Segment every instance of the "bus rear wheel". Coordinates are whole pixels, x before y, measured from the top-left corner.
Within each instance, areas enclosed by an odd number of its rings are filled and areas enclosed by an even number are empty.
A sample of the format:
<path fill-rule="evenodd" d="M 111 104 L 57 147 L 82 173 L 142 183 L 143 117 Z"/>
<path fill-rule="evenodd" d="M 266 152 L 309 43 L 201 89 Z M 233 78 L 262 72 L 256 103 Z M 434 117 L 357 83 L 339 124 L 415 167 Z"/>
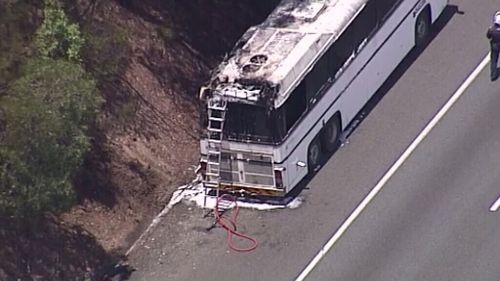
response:
<path fill-rule="evenodd" d="M 420 47 L 425 46 L 429 38 L 431 26 L 430 11 L 428 7 L 426 7 L 419 15 L 416 21 L 415 26 L 415 43 L 417 47 Z"/>
<path fill-rule="evenodd" d="M 310 144 L 308 150 L 308 160 L 307 158 L 308 164 L 308 170 L 309 174 L 312 174 L 318 170 L 321 164 L 322 154 L 321 144 L 320 140 L 317 136 Z"/>
<path fill-rule="evenodd" d="M 339 118 L 335 116 L 335 117 L 331 118 L 325 125 L 322 132 L 322 146 L 325 151 L 331 153 L 337 150 L 340 145 L 339 137 L 340 135 L 340 123 Z"/>

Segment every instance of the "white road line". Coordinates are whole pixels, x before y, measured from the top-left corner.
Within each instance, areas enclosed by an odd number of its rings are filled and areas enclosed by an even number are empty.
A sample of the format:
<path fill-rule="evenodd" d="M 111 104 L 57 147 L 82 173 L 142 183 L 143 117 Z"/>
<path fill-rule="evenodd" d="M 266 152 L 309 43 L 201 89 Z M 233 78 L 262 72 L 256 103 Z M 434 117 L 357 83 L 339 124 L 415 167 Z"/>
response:
<path fill-rule="evenodd" d="M 496 212 L 500 207 L 500 196 L 499 196 L 492 206 L 491 206 L 489 210 L 492 212 Z"/>
<path fill-rule="evenodd" d="M 489 52 L 480 63 L 461 85 L 447 102 L 433 118 L 399 158 L 363 200 L 329 240 L 320 250 L 295 280 L 296 281 L 303 281 L 317 265 L 350 226 L 382 188 L 385 184 L 400 167 L 417 147 L 444 116 L 465 91 L 468 87 L 490 61 Z"/>

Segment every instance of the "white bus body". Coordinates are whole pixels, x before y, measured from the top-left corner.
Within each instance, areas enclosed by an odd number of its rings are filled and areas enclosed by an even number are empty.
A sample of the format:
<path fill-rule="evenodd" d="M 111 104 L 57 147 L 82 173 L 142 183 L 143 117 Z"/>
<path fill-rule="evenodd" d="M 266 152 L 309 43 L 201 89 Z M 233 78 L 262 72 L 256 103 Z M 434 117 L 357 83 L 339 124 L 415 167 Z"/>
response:
<path fill-rule="evenodd" d="M 261 195 L 282 196 L 294 188 L 313 168 L 315 153 L 323 153 L 315 150 L 324 138 L 326 127 L 333 132 L 335 126 L 340 127 L 333 137 L 338 138 L 338 132 L 345 130 L 362 108 L 416 44 L 423 31 L 427 35 L 430 24 L 434 23 L 447 5 L 448 0 L 284 0 L 263 24 L 250 29 L 250 34 L 221 66 L 203 92 L 203 97 L 217 95 L 224 97 L 237 113 L 226 115 L 225 128 L 238 131 L 247 117 L 248 123 L 269 122 L 263 115 L 274 111 L 272 117 L 281 120 L 267 129 L 273 134 L 281 134 L 276 140 L 263 141 L 257 137 L 224 137 L 221 144 L 223 155 L 220 159 L 220 176 L 206 176 L 208 141 L 206 137 L 201 139 L 202 169 L 205 183 L 209 186 Z M 245 85 L 237 80 L 246 74 L 239 69 L 246 66 L 241 60 L 265 55 L 254 69 L 250 69 Z M 252 81 L 265 81 L 271 87 L 276 86 L 271 94 L 265 94 L 261 87 L 245 87 Z M 329 77 L 320 88 L 312 82 L 325 76 L 324 69 L 333 69 L 335 73 L 328 73 Z M 362 39 L 350 38 L 348 33 L 357 34 L 360 27 L 369 30 L 368 35 Z M 352 41 L 357 43 L 347 57 L 340 48 Z M 252 110 L 252 103 L 266 108 L 266 112 L 248 113 L 244 110 Z M 295 116 L 291 108 L 304 106 L 305 101 L 305 108 Z M 277 30 L 283 33 L 283 38 L 271 41 Z M 319 75 L 306 77 L 309 73 L 314 72 L 316 65 Z M 284 50 L 282 55 L 273 53 L 275 49 Z M 340 67 L 335 58 L 343 56 Z M 232 124 L 231 118 L 243 119 Z M 390 7 L 379 11 L 378 5 Z M 273 50 L 271 44 L 282 44 Z M 422 19 L 427 19 L 428 25 L 423 25 Z M 278 16 L 283 23 L 276 24 Z M 316 88 L 311 94 L 308 87 Z M 246 104 L 241 106 L 231 105 L 236 103 Z M 294 95 L 302 92 L 305 97 Z M 365 27 L 363 17 L 367 18 Z M 319 149 L 325 149 L 323 144 Z"/>

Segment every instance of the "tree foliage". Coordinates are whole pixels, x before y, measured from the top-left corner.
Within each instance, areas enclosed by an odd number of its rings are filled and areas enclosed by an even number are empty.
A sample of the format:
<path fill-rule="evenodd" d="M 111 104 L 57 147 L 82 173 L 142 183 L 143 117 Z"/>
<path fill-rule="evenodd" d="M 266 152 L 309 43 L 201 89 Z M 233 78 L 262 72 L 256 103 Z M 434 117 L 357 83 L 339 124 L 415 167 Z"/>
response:
<path fill-rule="evenodd" d="M 27 46 L 30 38 L 34 31 L 34 26 L 26 19 L 29 19 L 31 15 L 30 5 L 24 1 L 4 2 L 0 1 L 0 33 L 2 36 L 0 40 L 0 89 L 5 88 L 9 81 L 10 81 L 19 75 L 20 70 L 19 66 L 22 65 L 29 49 Z"/>
<path fill-rule="evenodd" d="M 44 18 L 42 24 L 37 32 L 36 41 L 35 41 L 38 49 L 43 56 L 54 58 L 65 58 L 71 61 L 80 61 L 80 50 L 84 44 L 84 40 L 81 34 L 78 24 L 71 23 L 65 13 L 61 3 L 57 0 L 44 0 Z"/>
<path fill-rule="evenodd" d="M 92 21 L 89 21 L 82 25 L 83 36 L 85 40 L 85 44 L 82 48 L 82 57 L 87 68 L 94 76 L 100 84 L 108 83 L 114 80 L 126 67 L 129 50 L 125 31 L 112 23 Z"/>
<path fill-rule="evenodd" d="M 84 155 L 90 147 L 87 131 L 93 120 L 101 101 L 96 91 L 95 83 L 79 65 L 62 60 L 44 59 L 33 59 L 25 66 L 25 75 L 13 83 L 6 96 L 0 97 L 0 106 L 3 122 L 2 145 L 0 149 L 0 211 L 12 213 L 22 216 L 40 213 L 49 210 L 58 210 L 67 206 L 71 203 L 73 196 L 72 179 L 80 165 Z"/>

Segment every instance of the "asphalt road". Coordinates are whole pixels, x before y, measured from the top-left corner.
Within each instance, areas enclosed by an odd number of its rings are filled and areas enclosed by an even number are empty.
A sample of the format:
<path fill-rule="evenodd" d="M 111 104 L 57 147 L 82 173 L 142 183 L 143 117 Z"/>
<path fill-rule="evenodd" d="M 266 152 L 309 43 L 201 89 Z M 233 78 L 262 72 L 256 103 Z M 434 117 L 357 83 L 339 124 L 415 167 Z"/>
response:
<path fill-rule="evenodd" d="M 389 182 L 309 276 L 310 280 L 471 280 L 500 280 L 500 212 L 490 212 L 490 208 L 500 193 L 500 125 L 497 121 L 500 103 L 500 85 L 489 82 L 488 68 L 473 83 L 454 107 L 442 120 Z"/>
<path fill-rule="evenodd" d="M 305 201 L 298 209 L 263 211 L 243 210 L 240 216 L 240 229 L 259 240 L 259 246 L 254 252 L 242 254 L 229 251 L 225 244 L 226 234 L 219 228 L 207 230 L 214 219 L 201 216 L 206 212 L 179 204 L 166 216 L 147 240 L 131 253 L 128 261 L 136 270 L 129 280 L 161 281 L 165 280 L 294 280 L 303 269 L 436 113 L 455 91 L 488 51 L 485 33 L 493 12 L 500 2 L 491 0 L 454 0 L 438 24 L 436 36 L 423 51 L 411 53 L 375 101 L 370 113 L 349 138 L 349 142 L 337 152 L 309 183 L 301 195 Z M 488 210 L 500 193 L 500 159 L 500 126 L 495 117 L 500 99 L 500 81 L 496 84 L 488 82 L 488 73 L 483 72 L 457 103 L 395 175 L 313 271 L 307 280 L 499 280 L 500 245 L 494 239 L 500 235 L 500 214 Z"/>

